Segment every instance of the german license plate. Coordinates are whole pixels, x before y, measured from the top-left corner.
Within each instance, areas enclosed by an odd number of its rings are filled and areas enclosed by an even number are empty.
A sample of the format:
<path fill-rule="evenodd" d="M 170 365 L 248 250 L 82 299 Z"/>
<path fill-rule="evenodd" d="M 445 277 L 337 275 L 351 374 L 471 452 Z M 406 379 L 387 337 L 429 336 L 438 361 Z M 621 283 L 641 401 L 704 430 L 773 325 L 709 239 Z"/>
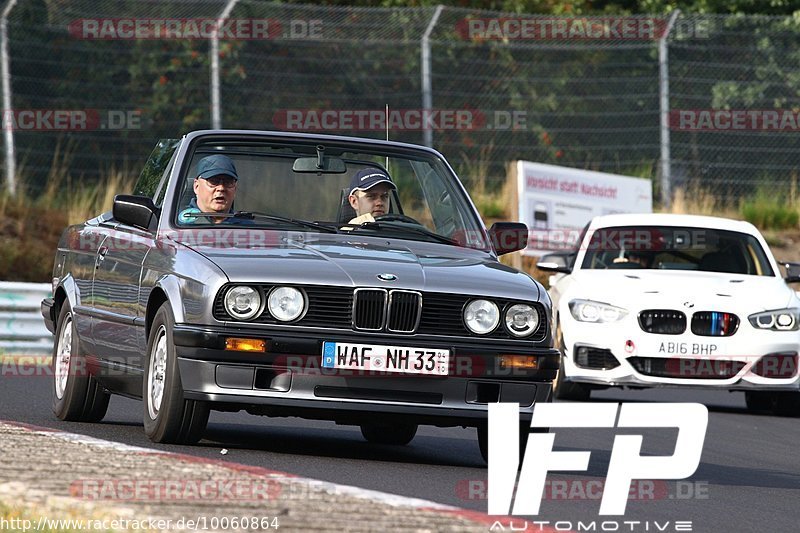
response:
<path fill-rule="evenodd" d="M 450 351 L 446 349 L 438 349 L 332 342 L 324 341 L 322 351 L 322 366 L 325 368 L 420 374 L 447 375 L 450 355 Z"/>

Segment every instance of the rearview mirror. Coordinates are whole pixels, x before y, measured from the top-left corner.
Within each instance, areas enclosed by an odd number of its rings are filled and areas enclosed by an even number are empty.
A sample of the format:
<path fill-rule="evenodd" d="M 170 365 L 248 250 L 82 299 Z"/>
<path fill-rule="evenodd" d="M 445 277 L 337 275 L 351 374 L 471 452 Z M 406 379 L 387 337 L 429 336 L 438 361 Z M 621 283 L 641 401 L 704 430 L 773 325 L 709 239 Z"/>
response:
<path fill-rule="evenodd" d="M 293 167 L 293 171 L 299 173 L 316 173 L 339 174 L 346 172 L 346 165 L 343 159 L 336 157 L 324 156 L 320 158 L 316 157 L 301 157 L 294 160 Z"/>
<path fill-rule="evenodd" d="M 113 217 L 121 223 L 146 230 L 154 230 L 156 226 L 158 217 L 158 210 L 150 197 L 137 195 L 115 195 L 112 210 Z"/>

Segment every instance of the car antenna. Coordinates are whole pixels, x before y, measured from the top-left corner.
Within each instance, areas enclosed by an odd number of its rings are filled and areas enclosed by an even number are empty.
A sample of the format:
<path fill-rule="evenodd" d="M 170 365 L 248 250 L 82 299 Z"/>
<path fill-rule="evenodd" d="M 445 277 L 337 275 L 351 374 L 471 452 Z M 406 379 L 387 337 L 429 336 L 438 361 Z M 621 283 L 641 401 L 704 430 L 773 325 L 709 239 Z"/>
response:
<path fill-rule="evenodd" d="M 386 135 L 386 141 L 389 141 L 389 107 L 388 103 L 386 104 L 385 105 L 385 115 Z M 388 167 L 389 161 L 388 154 L 386 157 L 385 167 L 388 172 Z"/>

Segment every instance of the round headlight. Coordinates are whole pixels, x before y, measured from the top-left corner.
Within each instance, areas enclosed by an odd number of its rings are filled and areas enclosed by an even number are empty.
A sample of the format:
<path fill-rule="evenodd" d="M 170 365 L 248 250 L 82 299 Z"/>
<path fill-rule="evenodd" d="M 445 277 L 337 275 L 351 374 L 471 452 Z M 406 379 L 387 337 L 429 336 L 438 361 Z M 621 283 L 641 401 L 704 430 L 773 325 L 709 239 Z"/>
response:
<path fill-rule="evenodd" d="M 236 286 L 228 290 L 224 300 L 224 306 L 229 315 L 238 320 L 247 320 L 254 317 L 260 311 L 262 302 L 260 292 L 252 287 L 246 286 Z"/>
<path fill-rule="evenodd" d="M 775 324 L 775 316 L 769 313 L 765 313 L 760 315 L 756 317 L 756 322 L 758 326 L 763 329 L 768 329 L 772 328 Z"/>
<path fill-rule="evenodd" d="M 484 300 L 472 300 L 466 307 L 464 311 L 464 319 L 467 326 L 471 331 L 477 334 L 485 334 L 494 330 L 499 322 L 500 314 L 497 305 L 490 301 Z"/>
<path fill-rule="evenodd" d="M 270 312 L 277 320 L 286 322 L 294 320 L 301 316 L 305 308 L 305 299 L 302 292 L 292 287 L 278 287 L 271 292 L 268 299 L 268 307 Z"/>
<path fill-rule="evenodd" d="M 505 314 L 505 323 L 508 330 L 512 335 L 520 337 L 526 336 L 532 334 L 536 329 L 539 323 L 539 319 L 537 311 L 531 306 L 526 304 L 515 304 L 508 309 Z"/>
<path fill-rule="evenodd" d="M 594 322 L 598 321 L 600 316 L 600 312 L 597 306 L 587 303 L 583 303 L 585 304 L 580 305 L 579 312 L 580 319 L 587 322 Z"/>
<path fill-rule="evenodd" d="M 605 307 L 601 309 L 600 316 L 600 320 L 603 322 L 615 322 L 621 318 L 621 314 L 619 309 L 614 307 Z"/>
<path fill-rule="evenodd" d="M 776 321 L 777 327 L 780 329 L 790 329 L 794 324 L 794 315 L 787 313 L 782 313 L 777 316 Z"/>

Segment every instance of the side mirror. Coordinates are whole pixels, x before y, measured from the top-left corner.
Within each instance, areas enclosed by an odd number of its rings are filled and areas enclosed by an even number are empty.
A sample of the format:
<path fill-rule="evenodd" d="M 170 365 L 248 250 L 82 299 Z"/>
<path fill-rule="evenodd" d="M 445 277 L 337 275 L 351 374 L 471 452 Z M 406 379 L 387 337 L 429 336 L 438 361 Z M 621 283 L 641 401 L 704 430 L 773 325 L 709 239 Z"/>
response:
<path fill-rule="evenodd" d="M 113 217 L 121 223 L 149 231 L 155 229 L 158 217 L 158 210 L 150 197 L 135 195 L 115 195 L 112 209 Z"/>
<path fill-rule="evenodd" d="M 571 253 L 554 253 L 550 254 L 547 254 L 541 257 L 540 261 L 536 263 L 536 268 L 545 271 L 569 274 L 573 270 L 570 266 L 573 254 Z"/>
<path fill-rule="evenodd" d="M 489 230 L 489 234 L 497 254 L 501 255 L 521 250 L 527 247 L 528 237 L 528 229 L 526 225 L 522 223 L 510 222 L 498 222 L 493 224 Z"/>
<path fill-rule="evenodd" d="M 800 263 L 787 262 L 783 263 L 783 264 L 786 269 L 786 276 L 784 279 L 786 283 L 793 283 L 800 282 Z"/>

